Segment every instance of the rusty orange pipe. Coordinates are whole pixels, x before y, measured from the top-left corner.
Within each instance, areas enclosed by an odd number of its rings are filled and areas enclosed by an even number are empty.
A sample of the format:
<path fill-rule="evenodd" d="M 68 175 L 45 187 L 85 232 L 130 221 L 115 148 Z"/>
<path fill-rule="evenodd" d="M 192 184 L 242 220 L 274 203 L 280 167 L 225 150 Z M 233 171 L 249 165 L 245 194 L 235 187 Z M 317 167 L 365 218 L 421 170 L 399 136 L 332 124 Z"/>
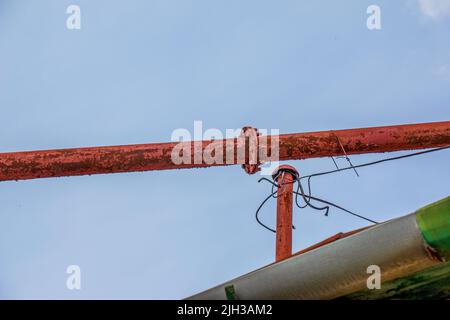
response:
<path fill-rule="evenodd" d="M 294 167 L 287 165 L 282 165 L 276 169 L 273 176 L 275 181 L 279 186 L 277 190 L 277 207 L 276 230 L 276 261 L 280 261 L 289 257 L 292 255 L 292 232 L 293 224 L 292 220 L 293 204 L 293 190 L 294 182 L 297 178 L 298 174 Z"/>
<path fill-rule="evenodd" d="M 162 143 L 116 146 L 79 148 L 8 153 L 0 153 L 0 181 L 32 179 L 49 177 L 70 176 L 126 172 L 219 166 L 223 166 L 226 162 L 216 164 L 196 163 L 176 165 L 171 161 L 171 151 L 177 143 L 171 143 Z M 343 148 L 347 154 L 359 154 L 442 147 L 450 145 L 450 121 L 343 130 L 288 134 L 279 135 L 279 160 L 293 160 L 320 157 L 343 155 Z M 186 142 L 191 150 L 191 159 L 204 151 L 206 147 L 212 143 L 229 142 L 236 151 L 236 139 L 229 140 L 207 141 L 200 142 L 200 148 L 195 148 L 193 142 Z M 265 153 L 270 155 L 270 142 L 266 147 Z M 239 163 L 235 155 L 233 164 Z"/>

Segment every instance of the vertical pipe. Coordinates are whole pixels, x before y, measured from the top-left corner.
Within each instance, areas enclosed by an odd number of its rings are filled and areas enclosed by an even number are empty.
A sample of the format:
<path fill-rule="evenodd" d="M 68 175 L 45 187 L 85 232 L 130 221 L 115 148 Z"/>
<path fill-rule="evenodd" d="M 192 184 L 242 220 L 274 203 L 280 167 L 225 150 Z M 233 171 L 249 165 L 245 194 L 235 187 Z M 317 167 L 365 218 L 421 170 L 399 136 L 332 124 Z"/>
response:
<path fill-rule="evenodd" d="M 296 169 L 288 165 L 283 165 L 276 169 L 273 175 L 274 180 L 279 186 L 277 193 L 277 211 L 276 234 L 276 261 L 282 260 L 292 255 L 292 232 L 293 226 L 292 222 L 293 200 L 293 187 L 297 177 L 297 173 Z"/>

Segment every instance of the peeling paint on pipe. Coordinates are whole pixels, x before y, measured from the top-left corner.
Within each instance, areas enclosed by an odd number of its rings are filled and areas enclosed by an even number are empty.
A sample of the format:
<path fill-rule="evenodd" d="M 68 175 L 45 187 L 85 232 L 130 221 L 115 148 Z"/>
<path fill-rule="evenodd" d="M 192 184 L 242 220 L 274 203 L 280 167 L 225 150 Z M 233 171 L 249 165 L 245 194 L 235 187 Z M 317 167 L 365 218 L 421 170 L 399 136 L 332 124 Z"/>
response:
<path fill-rule="evenodd" d="M 216 143 L 221 143 L 225 152 L 227 144 L 233 146 L 234 158 L 230 164 L 241 164 L 236 156 L 237 144 L 237 138 L 228 140 L 206 141 L 200 142 L 202 148 L 194 148 L 194 142 L 184 142 L 191 151 L 191 163 L 178 165 L 173 163 L 171 157 L 172 150 L 178 143 L 162 143 L 82 148 L 5 153 L 0 153 L 0 181 L 32 179 L 40 178 L 143 171 L 191 168 L 196 168 L 227 165 L 224 151 L 224 159 L 221 163 L 207 164 L 203 162 L 198 164 L 193 163 L 199 153 L 203 153 L 206 147 Z M 279 160 L 292 160 L 343 155 L 343 151 L 339 144 L 339 140 L 348 154 L 376 153 L 450 146 L 450 121 L 440 122 L 378 127 L 305 133 L 285 134 L 279 136 Z M 271 147 L 269 142 L 266 146 L 259 146 L 260 154 L 271 155 Z M 262 164 L 267 159 L 258 159 Z"/>
<path fill-rule="evenodd" d="M 275 257 L 276 261 L 280 261 L 289 257 L 292 255 L 292 234 L 293 224 L 292 220 L 293 202 L 293 187 L 298 175 L 297 171 L 294 167 L 287 165 L 283 165 L 275 169 L 274 178 L 274 182 L 278 184 L 279 186 L 277 190 L 277 208 L 276 231 L 276 253 Z"/>

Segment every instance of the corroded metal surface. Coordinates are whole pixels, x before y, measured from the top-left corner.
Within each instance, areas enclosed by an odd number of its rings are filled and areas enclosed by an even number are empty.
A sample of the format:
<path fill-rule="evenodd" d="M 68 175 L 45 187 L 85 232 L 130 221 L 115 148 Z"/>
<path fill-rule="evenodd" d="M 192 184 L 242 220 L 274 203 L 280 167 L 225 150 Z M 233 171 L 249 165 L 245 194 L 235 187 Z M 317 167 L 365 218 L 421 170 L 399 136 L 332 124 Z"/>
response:
<path fill-rule="evenodd" d="M 309 158 L 330 156 L 343 155 L 343 151 L 339 144 L 340 141 L 347 154 L 377 153 L 426 148 L 442 147 L 450 145 L 450 121 L 441 122 L 378 127 L 319 132 L 296 134 L 290 134 L 280 135 L 280 160 L 303 159 Z"/>
<path fill-rule="evenodd" d="M 171 157 L 173 149 L 178 142 L 117 146 L 81 148 L 8 153 L 0 153 L 0 181 L 29 179 L 49 177 L 70 176 L 124 172 L 190 168 L 198 168 L 212 166 L 221 166 L 233 164 L 245 164 L 245 160 L 240 162 L 237 155 L 238 139 L 223 140 L 182 143 L 190 150 L 189 163 L 175 164 Z M 288 134 L 276 136 L 279 140 L 279 160 L 293 160 L 320 157 L 343 155 L 343 151 L 338 142 L 342 143 L 347 154 L 356 154 L 397 151 L 448 146 L 450 145 L 450 121 L 441 122 L 357 129 Z M 222 161 L 211 163 L 193 161 L 200 159 L 206 149 L 213 150 L 222 150 L 221 155 Z M 268 160 L 262 155 L 271 155 L 273 152 L 270 141 L 264 145 L 258 144 L 258 163 L 263 163 Z M 231 150 L 231 159 L 226 159 L 226 153 Z M 245 153 L 250 154 L 250 146 Z"/>
<path fill-rule="evenodd" d="M 292 231 L 293 225 L 292 221 L 293 203 L 293 186 L 298 174 L 294 167 L 285 165 L 279 167 L 275 170 L 276 174 L 275 181 L 279 186 L 277 190 L 277 205 L 276 240 L 276 261 L 280 261 L 289 257 L 292 255 Z"/>

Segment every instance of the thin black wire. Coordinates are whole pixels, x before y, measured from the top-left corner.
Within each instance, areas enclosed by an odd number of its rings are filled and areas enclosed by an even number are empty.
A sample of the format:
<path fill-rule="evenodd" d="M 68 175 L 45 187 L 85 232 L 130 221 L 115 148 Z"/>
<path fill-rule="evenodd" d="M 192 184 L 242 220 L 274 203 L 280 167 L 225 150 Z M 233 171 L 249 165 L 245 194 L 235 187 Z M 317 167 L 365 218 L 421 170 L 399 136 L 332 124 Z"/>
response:
<path fill-rule="evenodd" d="M 367 221 L 375 224 L 379 224 L 380 223 L 376 221 L 361 215 L 355 213 L 336 204 L 329 201 L 324 200 L 316 197 L 310 196 L 309 198 L 313 200 L 327 204 L 343 211 L 359 218 L 363 219 Z M 329 207 L 325 207 L 328 208 L 329 210 Z M 328 213 L 324 214 L 327 215 L 327 214 Z M 296 193 L 298 192 L 293 192 Z"/>
<path fill-rule="evenodd" d="M 321 208 L 317 210 L 326 210 L 325 215 L 328 215 L 329 205 L 334 207 L 350 214 L 357 217 L 378 225 L 378 222 L 363 216 L 355 213 L 329 201 L 323 200 L 323 199 L 304 194 L 304 193 L 294 191 L 296 195 L 300 195 L 305 198 L 308 198 L 308 203 L 311 200 L 327 204 L 328 206 L 324 207 L 324 209 Z M 259 219 L 259 213 L 262 208 L 269 199 L 274 196 L 277 191 L 275 191 L 265 198 L 258 208 L 255 214 L 256 221 L 262 226 L 266 229 L 272 232 L 276 233 L 276 231 L 265 224 Z M 277 188 L 281 186 L 266 178 L 261 178 L 257 182 L 266 181 L 270 183 Z M 317 208 L 315 206 L 309 205 L 313 208 Z"/>
<path fill-rule="evenodd" d="M 450 148 L 448 145 L 447 147 L 443 147 L 431 149 L 427 150 L 394 157 L 387 158 L 371 162 L 365 163 L 359 165 L 342 168 L 338 168 L 335 170 L 328 171 L 316 173 L 310 175 L 306 175 L 301 177 L 297 177 L 297 179 L 300 183 L 297 187 L 297 192 L 301 191 L 302 193 L 306 193 L 302 189 L 301 179 L 307 179 L 308 193 L 307 193 L 310 197 L 312 193 L 311 186 L 311 178 L 313 177 L 330 174 L 353 169 L 369 166 L 385 162 L 397 160 L 430 153 L 443 150 Z M 295 198 L 296 204 L 299 208 L 305 208 L 309 206 L 317 210 L 326 210 L 323 208 L 315 208 L 310 205 L 310 201 L 302 197 L 306 205 L 299 205 L 298 200 L 298 196 L 297 193 Z M 272 185 L 272 193 L 274 187 Z"/>
<path fill-rule="evenodd" d="M 256 212 L 255 215 L 256 220 L 258 224 L 259 224 L 266 229 L 274 233 L 276 233 L 276 230 L 273 229 L 264 224 L 259 218 L 259 213 L 261 209 L 264 205 L 276 192 L 275 192 L 273 193 L 272 193 L 261 203 Z"/>
<path fill-rule="evenodd" d="M 359 174 L 356 169 L 353 165 L 345 150 L 345 149 L 342 144 L 338 136 L 336 136 L 338 142 L 341 148 L 344 153 L 345 158 L 353 169 L 356 175 L 359 177 Z M 334 160 L 333 158 L 333 162 L 335 162 Z M 339 169 L 338 167 L 337 169 Z"/>
<path fill-rule="evenodd" d="M 354 166 L 350 167 L 341 168 L 329 171 L 326 171 L 303 176 L 300 179 L 310 178 L 313 177 L 330 174 L 347 170 L 350 170 L 354 168 L 359 168 L 373 165 L 385 162 L 402 159 L 411 157 L 424 154 L 430 153 L 443 150 L 448 149 L 450 148 L 450 146 L 446 146 L 448 147 L 443 147 L 431 149 L 427 150 L 394 157 L 387 158 Z"/>
<path fill-rule="evenodd" d="M 348 213 L 358 217 L 365 220 L 373 223 L 378 224 L 378 222 L 363 216 L 350 211 L 332 202 L 328 201 L 309 195 L 303 194 L 305 193 L 296 192 L 294 191 L 293 193 L 306 197 L 310 199 L 309 201 L 312 200 L 324 203 L 337 208 Z M 272 181 L 266 178 L 262 178 L 258 180 L 258 182 L 265 181 L 269 182 L 271 184 L 276 187 L 279 187 L 279 185 Z M 273 194 L 273 193 L 264 200 L 267 201 Z M 263 201 L 262 206 L 266 203 Z M 259 209 L 262 207 L 261 205 Z"/>
<path fill-rule="evenodd" d="M 272 197 L 277 199 L 277 196 L 274 196 L 274 188 L 280 186 L 280 185 L 284 187 L 288 184 L 297 182 L 297 189 L 295 193 L 294 191 L 295 197 L 295 202 L 298 208 L 302 209 L 308 207 L 320 211 L 325 211 L 325 216 L 328 216 L 329 210 L 329 206 L 320 207 L 314 206 L 311 202 L 312 197 L 311 190 L 310 180 L 308 180 L 308 194 L 306 195 L 301 182 L 298 173 L 295 178 L 293 182 L 284 183 L 284 178 L 280 184 L 276 184 L 269 180 L 264 178 L 257 182 L 264 180 L 269 181 L 272 185 Z M 298 201 L 298 195 L 301 195 L 305 204 L 301 206 Z M 279 172 L 278 175 L 272 179 L 276 182 L 280 174 Z"/>
<path fill-rule="evenodd" d="M 450 146 L 447 146 L 408 154 L 395 157 L 387 158 L 354 166 L 347 167 L 334 170 L 321 172 L 303 176 L 301 177 L 297 175 L 296 179 L 292 182 L 289 183 L 297 183 L 297 191 L 294 191 L 296 204 L 300 209 L 305 208 L 308 206 L 314 209 L 322 211 L 325 210 L 325 215 L 327 216 L 329 212 L 329 206 L 332 206 L 357 217 L 373 223 L 378 224 L 376 221 L 350 211 L 331 202 L 312 196 L 311 183 L 311 178 L 314 177 L 335 173 L 347 170 L 365 167 L 385 162 L 397 160 L 434 152 L 449 149 Z M 276 198 L 277 191 L 273 191 L 275 187 L 279 188 L 281 186 L 266 178 L 261 178 L 257 182 L 266 181 L 272 184 L 272 193 L 261 203 L 256 212 L 255 217 L 258 223 L 269 231 L 276 233 L 276 230 L 273 229 L 264 224 L 259 218 L 259 212 L 264 205 L 271 197 Z M 311 200 L 313 200 L 329 205 L 324 207 L 317 207 L 311 204 Z M 308 190 L 308 194 L 305 194 L 301 181 L 303 179 L 307 179 Z M 305 204 L 301 206 L 298 202 L 298 198 L 299 194 L 304 199 Z M 284 187 L 288 183 L 283 182 Z"/>
<path fill-rule="evenodd" d="M 323 211 L 325 210 L 325 216 L 328 216 L 329 211 L 329 207 L 325 206 L 326 207 L 317 207 L 312 204 L 311 203 L 311 195 L 312 195 L 310 183 L 308 185 L 308 194 L 306 195 L 302 185 L 300 177 L 297 174 L 297 189 L 295 193 L 296 194 L 295 198 L 296 206 L 302 209 L 307 207 L 311 207 L 311 208 L 316 210 Z M 303 206 L 299 205 L 298 200 L 298 195 L 301 195 L 305 203 Z"/>

